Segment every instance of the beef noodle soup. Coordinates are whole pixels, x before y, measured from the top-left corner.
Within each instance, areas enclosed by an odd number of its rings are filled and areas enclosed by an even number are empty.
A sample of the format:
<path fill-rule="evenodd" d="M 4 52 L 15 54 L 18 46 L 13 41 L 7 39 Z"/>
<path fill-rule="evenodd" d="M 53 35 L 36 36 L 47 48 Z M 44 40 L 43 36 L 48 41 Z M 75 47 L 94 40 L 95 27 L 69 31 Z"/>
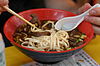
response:
<path fill-rule="evenodd" d="M 81 45 L 85 42 L 84 39 L 85 37 L 86 39 L 86 35 L 79 31 L 77 28 L 73 30 L 68 32 L 63 30 L 56 30 L 54 26 L 56 22 L 56 20 L 41 20 L 41 22 L 35 14 L 32 14 L 31 16 L 32 18 L 30 22 L 34 24 L 36 26 L 32 27 L 30 25 L 26 24 L 24 24 L 18 27 L 13 35 L 14 41 L 24 47 L 39 51 L 62 51 L 71 49 L 77 47 Z"/>

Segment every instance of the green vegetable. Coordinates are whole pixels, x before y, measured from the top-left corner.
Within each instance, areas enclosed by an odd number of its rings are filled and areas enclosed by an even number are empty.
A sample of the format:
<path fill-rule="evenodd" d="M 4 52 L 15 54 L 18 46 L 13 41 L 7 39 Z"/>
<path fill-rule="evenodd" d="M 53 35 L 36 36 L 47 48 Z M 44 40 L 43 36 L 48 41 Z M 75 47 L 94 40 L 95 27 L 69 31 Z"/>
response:
<path fill-rule="evenodd" d="M 80 38 L 83 39 L 86 37 L 85 33 L 84 35 L 83 33 Z"/>
<path fill-rule="evenodd" d="M 65 48 L 68 50 L 72 49 L 70 46 L 69 48 Z"/>

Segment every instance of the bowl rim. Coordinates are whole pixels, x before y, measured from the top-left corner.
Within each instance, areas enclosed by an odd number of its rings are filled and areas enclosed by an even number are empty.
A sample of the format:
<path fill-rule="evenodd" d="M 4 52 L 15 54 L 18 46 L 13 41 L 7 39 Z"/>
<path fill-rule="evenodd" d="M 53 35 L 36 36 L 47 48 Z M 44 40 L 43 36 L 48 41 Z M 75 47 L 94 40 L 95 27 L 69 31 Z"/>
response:
<path fill-rule="evenodd" d="M 22 48 L 26 50 L 37 52 L 42 53 L 51 53 L 49 54 L 56 53 L 63 53 L 76 50 L 80 49 L 86 45 L 87 45 L 89 41 L 93 38 L 94 32 L 93 27 L 92 29 L 91 27 L 92 31 L 91 35 L 87 41 L 88 42 L 86 42 L 79 46 L 78 47 L 67 50 L 61 51 L 39 51 L 28 48 L 24 47 L 17 43 L 12 39 L 8 38 L 5 32 L 6 29 L 5 28 L 7 26 L 5 26 L 7 23 L 8 21 L 9 23 L 10 19 L 11 19 L 15 16 L 11 16 L 6 22 L 6 24 L 5 22 L 4 29 L 3 30 L 5 35 L 10 42 L 14 45 L 18 47 Z M 70 13 L 74 15 L 77 15 L 73 13 L 68 11 L 58 9 L 46 8 L 39 8 L 37 9 L 32 9 L 23 11 L 18 13 L 18 14 L 22 14 L 26 12 L 31 12 L 29 11 L 36 10 L 36 11 L 39 10 L 52 10 L 57 11 L 55 10 L 60 11 Z"/>

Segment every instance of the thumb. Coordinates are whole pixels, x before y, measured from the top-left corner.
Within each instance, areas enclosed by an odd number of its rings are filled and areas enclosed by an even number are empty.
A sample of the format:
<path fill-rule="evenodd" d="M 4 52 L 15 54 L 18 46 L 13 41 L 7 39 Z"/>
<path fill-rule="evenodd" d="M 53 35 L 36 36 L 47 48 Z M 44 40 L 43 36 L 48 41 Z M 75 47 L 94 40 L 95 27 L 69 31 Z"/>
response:
<path fill-rule="evenodd" d="M 78 12 L 79 10 L 79 14 L 84 12 L 90 8 L 91 8 L 91 5 L 88 3 L 87 3 L 84 5 L 80 8 L 79 8 Z"/>

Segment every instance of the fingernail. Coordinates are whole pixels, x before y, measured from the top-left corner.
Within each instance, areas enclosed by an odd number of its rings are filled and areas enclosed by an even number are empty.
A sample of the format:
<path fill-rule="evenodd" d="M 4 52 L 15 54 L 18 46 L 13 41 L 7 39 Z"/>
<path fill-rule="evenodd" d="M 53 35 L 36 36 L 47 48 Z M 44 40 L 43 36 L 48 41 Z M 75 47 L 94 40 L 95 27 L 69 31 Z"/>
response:
<path fill-rule="evenodd" d="M 94 10 L 92 10 L 91 9 L 90 14 L 94 14 L 92 15 L 96 14 L 96 11 Z"/>

